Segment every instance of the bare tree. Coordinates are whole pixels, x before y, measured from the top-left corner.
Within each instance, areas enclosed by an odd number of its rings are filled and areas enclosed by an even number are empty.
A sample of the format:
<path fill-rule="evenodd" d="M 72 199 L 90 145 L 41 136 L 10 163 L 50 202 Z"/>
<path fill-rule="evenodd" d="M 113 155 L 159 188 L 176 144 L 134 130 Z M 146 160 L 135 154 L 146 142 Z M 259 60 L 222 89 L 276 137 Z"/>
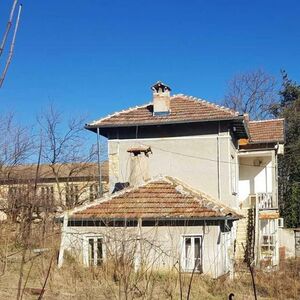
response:
<path fill-rule="evenodd" d="M 6 186 L 6 189 L 2 186 L 0 190 L 0 212 L 6 212 L 7 208 L 12 212 L 14 211 L 13 208 L 15 204 L 15 201 L 9 202 L 7 201 L 8 195 L 11 191 L 11 182 L 16 182 L 16 178 L 17 174 L 14 172 L 14 168 L 17 166 L 25 163 L 33 153 L 33 142 L 29 130 L 20 126 L 16 124 L 13 114 L 9 114 L 0 118 L 0 131 L 3 133 L 0 142 L 0 178 L 1 184 Z"/>
<path fill-rule="evenodd" d="M 260 69 L 256 70 L 256 71 L 238 74 L 231 80 L 229 81 L 227 91 L 225 95 L 224 106 L 228 107 L 241 113 L 248 113 L 251 119 L 255 120 L 260 119 L 266 119 L 272 115 L 270 111 L 273 106 L 278 102 L 278 92 L 275 78 L 269 74 Z"/>
<path fill-rule="evenodd" d="M 81 172 L 90 168 L 90 163 L 96 160 L 96 147 L 92 146 L 90 149 L 87 145 L 86 131 L 84 129 L 83 125 L 85 122 L 83 117 L 75 117 L 71 119 L 66 123 L 64 120 L 63 115 L 52 106 L 38 117 L 38 123 L 40 124 L 42 141 L 43 146 L 42 151 L 42 161 L 50 166 L 53 176 L 54 176 L 59 196 L 59 205 L 64 205 L 63 194 L 69 194 L 71 198 L 72 206 L 80 204 L 78 196 L 72 197 L 72 193 L 80 195 L 85 187 L 81 186 L 79 191 L 73 187 L 72 178 Z M 68 178 L 65 188 L 61 184 L 61 177 Z"/>
<path fill-rule="evenodd" d="M 0 131 L 2 132 L 2 136 L 0 142 L 0 171 L 3 171 L 3 168 L 8 167 L 12 167 L 16 165 L 24 163 L 28 159 L 32 153 L 33 141 L 29 132 L 28 128 L 20 126 L 16 123 L 14 115 L 12 113 L 5 115 L 0 118 Z"/>

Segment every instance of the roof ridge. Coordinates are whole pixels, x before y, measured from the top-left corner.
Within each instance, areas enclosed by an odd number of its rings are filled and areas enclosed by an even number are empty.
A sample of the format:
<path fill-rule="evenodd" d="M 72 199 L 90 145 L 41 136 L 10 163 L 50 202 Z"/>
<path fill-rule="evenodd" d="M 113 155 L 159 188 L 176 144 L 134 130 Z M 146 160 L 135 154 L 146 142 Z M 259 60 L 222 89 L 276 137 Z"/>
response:
<path fill-rule="evenodd" d="M 230 112 L 237 116 L 238 114 L 239 116 L 239 112 L 236 111 L 227 107 L 211 102 L 201 98 L 196 97 L 183 94 L 175 94 L 170 98 L 177 97 L 182 97 L 188 100 L 194 101 L 197 102 L 202 102 L 202 103 L 227 112 Z"/>
<path fill-rule="evenodd" d="M 152 102 L 148 102 L 148 103 L 141 105 L 137 105 L 134 107 L 129 107 L 128 109 L 124 109 L 120 111 L 115 112 L 110 114 L 105 117 L 101 118 L 97 120 L 95 120 L 85 125 L 96 125 L 96 124 L 112 117 L 117 116 L 123 113 L 127 113 L 134 110 L 141 108 L 146 107 L 152 104 Z"/>

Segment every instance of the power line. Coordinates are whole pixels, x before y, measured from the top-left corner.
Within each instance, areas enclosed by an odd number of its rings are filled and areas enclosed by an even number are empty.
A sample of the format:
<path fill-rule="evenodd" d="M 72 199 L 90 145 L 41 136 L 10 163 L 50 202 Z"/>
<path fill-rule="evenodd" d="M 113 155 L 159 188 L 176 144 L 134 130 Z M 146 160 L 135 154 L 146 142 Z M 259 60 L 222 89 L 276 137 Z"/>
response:
<path fill-rule="evenodd" d="M 193 155 L 185 154 L 180 152 L 172 151 L 164 149 L 154 146 L 149 146 L 152 148 L 165 152 L 182 156 L 197 159 L 204 160 L 214 162 L 218 162 L 218 160 L 214 159 L 207 158 Z M 241 166 L 255 167 L 260 168 L 264 167 L 268 168 L 272 168 L 276 169 L 276 167 L 272 166 L 263 165 L 259 166 L 256 166 L 251 164 L 241 163 L 237 163 L 229 161 L 219 160 L 220 163 L 225 163 L 239 166 L 243 165 Z"/>

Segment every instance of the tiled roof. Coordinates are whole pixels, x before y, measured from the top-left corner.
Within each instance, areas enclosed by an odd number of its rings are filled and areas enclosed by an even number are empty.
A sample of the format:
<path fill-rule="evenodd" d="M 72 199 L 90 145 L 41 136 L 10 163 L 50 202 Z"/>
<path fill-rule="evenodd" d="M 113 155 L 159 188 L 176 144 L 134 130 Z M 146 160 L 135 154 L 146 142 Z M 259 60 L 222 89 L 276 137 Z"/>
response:
<path fill-rule="evenodd" d="M 229 109 L 206 101 L 200 99 L 179 94 L 171 97 L 170 106 L 170 115 L 153 116 L 153 106 L 151 103 L 139 107 L 131 108 L 127 110 L 115 113 L 99 120 L 93 122 L 87 125 L 87 128 L 92 127 L 127 126 L 139 124 L 145 125 L 158 124 L 186 121 L 195 121 L 231 119 L 238 116 L 238 112 Z"/>
<path fill-rule="evenodd" d="M 250 143 L 257 143 L 278 142 L 283 142 L 284 140 L 284 119 L 274 119 L 272 120 L 254 121 L 250 121 L 248 124 L 250 135 Z"/>
<path fill-rule="evenodd" d="M 58 163 L 53 166 L 55 172 L 60 179 L 69 178 L 98 178 L 99 174 L 98 168 L 98 164 L 89 162 L 85 163 Z M 10 166 L 8 165 L 2 167 L 2 171 L 0 175 L 0 180 L 34 180 L 36 176 L 37 164 L 25 164 L 23 165 Z M 38 179 L 48 180 L 56 178 L 51 167 L 49 164 L 41 164 L 39 167 Z M 106 181 L 108 180 L 108 162 L 106 161 L 102 163 L 101 162 L 102 179 Z"/>
<path fill-rule="evenodd" d="M 135 188 L 129 188 L 117 193 L 95 201 L 95 202 L 83 207 L 74 209 L 70 217 L 73 219 L 121 219 L 125 218 L 130 219 L 142 218 L 147 219 L 186 218 L 219 218 L 226 217 L 236 219 L 240 217 L 235 211 L 215 201 L 209 196 L 198 191 L 193 190 L 174 178 L 164 177 L 156 180 L 152 180 L 145 184 Z"/>

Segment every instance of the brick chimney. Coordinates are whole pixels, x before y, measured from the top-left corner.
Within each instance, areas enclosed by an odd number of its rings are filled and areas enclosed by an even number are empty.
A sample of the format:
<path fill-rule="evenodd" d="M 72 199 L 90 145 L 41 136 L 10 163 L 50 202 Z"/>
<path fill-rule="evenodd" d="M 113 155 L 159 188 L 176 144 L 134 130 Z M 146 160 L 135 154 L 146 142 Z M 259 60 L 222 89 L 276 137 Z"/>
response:
<path fill-rule="evenodd" d="M 155 116 L 159 116 L 168 115 L 170 112 L 170 94 L 171 88 L 159 81 L 158 82 L 151 87 L 151 88 L 153 92 L 153 115 Z"/>

